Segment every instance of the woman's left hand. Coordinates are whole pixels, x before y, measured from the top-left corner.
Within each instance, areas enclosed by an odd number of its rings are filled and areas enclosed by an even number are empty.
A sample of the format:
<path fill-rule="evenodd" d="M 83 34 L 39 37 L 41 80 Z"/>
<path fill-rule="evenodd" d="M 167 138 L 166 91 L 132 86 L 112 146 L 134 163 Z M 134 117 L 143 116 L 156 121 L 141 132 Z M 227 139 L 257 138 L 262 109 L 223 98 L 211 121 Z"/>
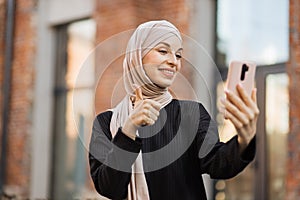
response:
<path fill-rule="evenodd" d="M 234 94 L 232 91 L 225 90 L 227 98 L 222 100 L 225 109 L 224 114 L 225 119 L 229 119 L 232 122 L 236 129 L 238 134 L 238 140 L 240 147 L 240 153 L 244 150 L 256 134 L 257 122 L 259 111 L 257 104 L 257 90 L 256 88 L 252 90 L 251 98 L 241 85 L 237 85 L 237 90 L 239 95 Z"/>

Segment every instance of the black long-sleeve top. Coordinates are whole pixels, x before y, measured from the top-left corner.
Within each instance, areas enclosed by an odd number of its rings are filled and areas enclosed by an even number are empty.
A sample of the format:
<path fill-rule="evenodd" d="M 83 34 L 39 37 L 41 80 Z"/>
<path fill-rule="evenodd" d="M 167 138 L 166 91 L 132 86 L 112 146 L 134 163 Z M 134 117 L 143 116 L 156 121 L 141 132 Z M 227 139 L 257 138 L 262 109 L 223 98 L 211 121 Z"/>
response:
<path fill-rule="evenodd" d="M 182 101 L 174 99 L 160 111 L 160 116 L 154 125 L 143 127 L 138 130 L 140 136 L 133 140 L 125 135 L 120 127 L 113 139 L 110 130 L 110 122 L 112 115 L 112 111 L 107 111 L 102 113 L 97 116 L 94 122 L 89 153 L 90 171 L 96 190 L 102 195 L 112 199 L 125 199 L 127 196 L 127 190 L 131 175 L 131 167 L 141 149 L 142 152 L 143 164 L 150 197 L 151 200 L 158 200 L 162 199 L 179 200 L 203 200 L 207 199 L 202 178 L 202 174 L 207 173 L 213 178 L 218 179 L 225 179 L 233 177 L 243 170 L 254 158 L 255 154 L 255 137 L 241 155 L 239 152 L 239 147 L 236 136 L 227 142 L 223 143 L 219 141 L 217 126 L 203 106 L 199 103 L 191 101 Z"/>

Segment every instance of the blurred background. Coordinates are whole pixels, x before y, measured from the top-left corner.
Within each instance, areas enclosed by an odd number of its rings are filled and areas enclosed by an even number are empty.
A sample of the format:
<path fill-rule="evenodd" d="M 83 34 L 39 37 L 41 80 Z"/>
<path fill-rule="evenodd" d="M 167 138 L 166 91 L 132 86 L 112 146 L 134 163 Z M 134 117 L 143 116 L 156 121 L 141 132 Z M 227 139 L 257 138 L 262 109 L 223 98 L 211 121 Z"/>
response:
<path fill-rule="evenodd" d="M 224 142 L 235 134 L 231 124 L 223 119 L 217 110 L 219 97 L 223 95 L 223 81 L 227 75 L 228 65 L 231 60 L 254 60 L 258 65 L 256 76 L 256 85 L 258 89 L 258 103 L 261 112 L 258 125 L 256 159 L 240 175 L 229 180 L 211 180 L 208 176 L 204 176 L 208 196 L 210 200 L 269 200 L 300 199 L 300 90 L 300 0 L 136 0 L 0 0 L 0 101 L 1 105 L 0 128 L 0 196 L 13 199 L 105 199 L 95 192 L 89 175 L 88 156 L 88 147 L 93 119 L 97 113 L 104 111 L 117 103 L 124 93 L 120 79 L 122 72 L 122 54 L 110 61 L 110 55 L 120 51 L 124 52 L 129 34 L 112 39 L 112 36 L 133 29 L 142 22 L 158 19 L 165 19 L 175 24 L 182 33 L 190 37 L 205 49 L 205 55 L 199 54 L 191 48 L 187 48 L 187 55 L 193 62 L 192 67 L 188 61 L 184 62 L 182 74 L 172 88 L 179 98 L 196 99 L 203 103 L 220 125 L 220 137 Z M 191 86 L 194 91 L 186 90 L 185 84 Z"/>

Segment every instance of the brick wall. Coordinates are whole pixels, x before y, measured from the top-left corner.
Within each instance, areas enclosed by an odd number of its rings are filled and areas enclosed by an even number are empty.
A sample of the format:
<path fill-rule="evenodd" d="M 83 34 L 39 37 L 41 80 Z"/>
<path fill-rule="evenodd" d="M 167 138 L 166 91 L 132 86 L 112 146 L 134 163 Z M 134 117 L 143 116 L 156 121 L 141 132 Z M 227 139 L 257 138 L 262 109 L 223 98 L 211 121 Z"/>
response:
<path fill-rule="evenodd" d="M 189 22 L 189 8 L 186 0 L 166 0 L 162 1 L 156 0 L 152 1 L 144 0 L 136 0 L 135 2 L 134 0 L 136 10 L 137 22 L 137 24 L 150 20 L 156 20 L 165 19 L 169 21 L 175 25 L 181 32 L 186 33 L 188 32 Z"/>
<path fill-rule="evenodd" d="M 7 169 L 6 174 L 5 189 L 7 193 L 12 193 L 24 196 L 28 196 L 30 183 L 30 155 L 31 149 L 30 140 L 30 136 L 32 125 L 32 119 L 31 112 L 33 100 L 34 65 L 35 57 L 36 23 L 35 25 L 36 1 L 34 0 L 17 0 L 16 3 L 15 28 L 14 39 L 14 54 L 12 68 L 11 95 L 8 137 L 7 150 Z"/>
<path fill-rule="evenodd" d="M 299 146 L 300 142 L 300 92 L 299 88 L 300 80 L 300 0 L 290 0 L 290 14 L 289 18 L 290 34 L 289 38 L 290 44 L 290 60 L 287 66 L 287 70 L 290 80 L 289 90 L 290 98 L 290 131 L 288 143 L 289 150 L 289 154 L 287 168 L 286 192 L 287 191 L 286 199 L 291 200 L 300 199 L 300 150 Z"/>
<path fill-rule="evenodd" d="M 156 0 L 152 1 L 142 0 L 117 0 L 113 1 L 105 0 L 99 0 L 97 3 L 96 9 L 94 17 L 97 23 L 97 34 L 96 38 L 97 44 L 101 44 L 101 42 L 115 34 L 132 29 L 136 28 L 140 23 L 151 20 L 164 19 L 168 20 L 176 25 L 180 31 L 186 33 L 188 29 L 189 21 L 188 23 L 189 10 L 185 0 L 171 0 L 160 1 Z M 101 50 L 101 55 L 97 55 L 97 65 L 98 70 L 104 67 L 107 68 L 99 80 L 96 95 L 95 102 L 96 112 L 98 113 L 111 107 L 111 104 L 115 105 L 125 94 L 120 77 L 122 77 L 122 63 L 123 57 L 119 57 L 107 67 L 100 64 L 105 60 L 105 54 L 109 55 L 114 52 L 114 48 L 125 48 L 128 40 L 127 38 L 123 40 L 112 43 L 111 48 L 103 52 Z M 188 69 L 183 68 L 182 73 L 185 74 L 190 74 Z M 176 84 L 176 90 L 180 91 L 180 84 Z M 112 96 L 113 98 L 113 102 L 111 102 Z"/>

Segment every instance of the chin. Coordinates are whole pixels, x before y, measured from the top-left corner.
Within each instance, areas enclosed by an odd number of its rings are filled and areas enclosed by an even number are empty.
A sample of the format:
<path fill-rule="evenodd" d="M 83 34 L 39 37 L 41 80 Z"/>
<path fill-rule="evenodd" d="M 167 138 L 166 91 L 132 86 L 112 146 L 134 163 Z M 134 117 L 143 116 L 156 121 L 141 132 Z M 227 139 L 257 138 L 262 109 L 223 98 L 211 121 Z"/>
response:
<path fill-rule="evenodd" d="M 165 83 L 156 83 L 154 84 L 161 88 L 167 88 L 171 86 L 173 82 L 167 82 L 169 83 L 163 82 Z"/>
<path fill-rule="evenodd" d="M 157 78 L 152 80 L 152 82 L 156 85 L 161 88 L 166 88 L 170 87 L 173 83 L 175 78 L 175 76 L 171 79 L 166 78 L 162 77 L 157 77 Z"/>

